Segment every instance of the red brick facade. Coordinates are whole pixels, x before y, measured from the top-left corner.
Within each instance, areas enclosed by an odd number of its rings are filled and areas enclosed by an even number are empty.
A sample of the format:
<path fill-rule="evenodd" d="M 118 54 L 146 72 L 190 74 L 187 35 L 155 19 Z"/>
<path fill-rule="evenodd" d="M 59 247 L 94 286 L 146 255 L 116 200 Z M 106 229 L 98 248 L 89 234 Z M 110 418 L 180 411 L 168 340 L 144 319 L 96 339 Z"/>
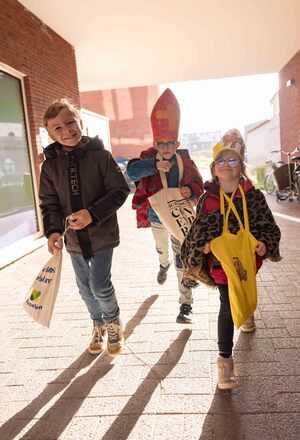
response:
<path fill-rule="evenodd" d="M 30 133 L 34 157 L 36 157 L 39 140 L 39 128 L 42 124 L 42 117 L 43 113 L 52 100 L 59 97 L 68 96 L 79 104 L 79 95 L 75 55 L 73 47 L 43 23 L 16 0 L 6 0 L 1 3 L 0 26 L 0 69 L 2 63 L 9 67 L 13 68 L 25 75 L 24 81 L 27 107 L 30 126 Z M 36 163 L 37 174 L 39 169 Z"/>
<path fill-rule="evenodd" d="M 280 115 L 281 148 L 285 151 L 291 151 L 296 147 L 300 147 L 300 50 L 295 55 L 283 68 L 279 73 L 279 91 Z M 293 80 L 293 84 L 287 87 L 287 81 Z M 286 157 L 284 155 L 281 159 L 286 161 Z"/>
<path fill-rule="evenodd" d="M 110 122 L 110 131 L 112 147 L 112 152 L 114 157 L 121 156 L 131 158 L 138 156 L 142 150 L 151 146 L 153 141 L 150 120 L 150 114 L 159 94 L 158 86 L 147 86 L 143 87 L 135 87 L 119 89 L 106 90 L 83 92 L 80 93 L 81 107 L 108 117 Z"/>

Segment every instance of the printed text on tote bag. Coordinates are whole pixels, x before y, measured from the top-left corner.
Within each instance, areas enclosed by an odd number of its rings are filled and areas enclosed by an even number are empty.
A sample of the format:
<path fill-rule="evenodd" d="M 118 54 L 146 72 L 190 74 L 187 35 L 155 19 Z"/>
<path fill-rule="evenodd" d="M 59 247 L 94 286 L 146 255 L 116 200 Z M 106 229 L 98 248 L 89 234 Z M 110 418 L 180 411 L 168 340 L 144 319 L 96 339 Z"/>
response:
<path fill-rule="evenodd" d="M 36 281 L 38 281 L 47 285 L 50 285 L 53 279 L 53 277 L 56 271 L 55 267 L 50 266 L 46 265 L 42 270 L 40 274 L 36 277 Z M 43 307 L 43 305 L 38 305 L 38 303 L 42 295 L 42 291 L 34 289 L 33 289 L 31 293 L 30 298 L 27 298 L 26 303 L 31 307 L 37 310 L 41 310 Z M 51 277 L 47 278 L 47 273 L 51 274 Z"/>
<path fill-rule="evenodd" d="M 189 203 L 184 199 L 181 200 L 176 200 L 168 201 L 168 205 L 172 216 L 175 220 L 177 224 L 184 236 L 186 235 L 193 221 L 193 216 L 194 212 Z"/>

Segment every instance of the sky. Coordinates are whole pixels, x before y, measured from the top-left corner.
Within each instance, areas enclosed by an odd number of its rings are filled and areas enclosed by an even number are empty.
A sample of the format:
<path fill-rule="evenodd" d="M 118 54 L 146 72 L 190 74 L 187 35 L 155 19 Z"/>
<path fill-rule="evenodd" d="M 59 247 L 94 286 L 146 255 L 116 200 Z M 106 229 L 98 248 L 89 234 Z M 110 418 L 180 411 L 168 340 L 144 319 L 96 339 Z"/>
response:
<path fill-rule="evenodd" d="M 168 86 L 173 92 L 179 101 L 181 113 L 180 133 L 197 132 L 203 132 L 219 130 L 223 133 L 229 129 L 235 127 L 244 133 L 244 126 L 265 119 L 269 119 L 272 114 L 272 109 L 270 104 L 270 100 L 278 90 L 279 84 L 278 73 L 273 73 L 269 74 L 245 76 L 175 83 L 161 84 L 160 89 L 161 94 Z"/>

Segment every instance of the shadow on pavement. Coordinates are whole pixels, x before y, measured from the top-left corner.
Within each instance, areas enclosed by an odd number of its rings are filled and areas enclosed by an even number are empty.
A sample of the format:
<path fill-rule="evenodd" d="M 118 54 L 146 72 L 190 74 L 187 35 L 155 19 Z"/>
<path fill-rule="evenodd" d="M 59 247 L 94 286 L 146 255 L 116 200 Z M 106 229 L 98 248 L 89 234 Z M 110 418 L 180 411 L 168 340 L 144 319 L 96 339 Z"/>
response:
<path fill-rule="evenodd" d="M 237 402 L 234 402 L 233 395 L 236 391 L 225 390 L 221 391 L 216 387 L 215 394 L 209 410 L 205 418 L 199 440 L 215 440 L 219 439 L 226 440 L 242 440 L 244 438 L 241 432 L 241 419 Z"/>
<path fill-rule="evenodd" d="M 80 407 L 97 381 L 105 376 L 113 367 L 112 358 L 102 354 L 98 358 L 91 369 L 84 374 L 72 381 L 79 371 L 89 366 L 95 359 L 96 355 L 89 355 L 86 349 L 76 361 L 44 389 L 42 393 L 27 406 L 6 422 L 0 428 L 0 436 L 1 440 L 13 440 L 15 437 L 36 415 L 53 397 L 65 388 L 66 390 L 54 404 L 21 439 L 29 440 L 57 439 L 69 423 Z M 146 300 L 141 305 L 134 316 L 129 320 L 124 331 L 125 340 L 129 337 L 146 315 L 148 310 L 157 299 L 159 295 L 153 295 Z"/>
<path fill-rule="evenodd" d="M 241 421 L 240 408 L 236 399 L 236 397 L 240 391 L 240 387 L 232 390 L 219 390 L 218 386 L 216 385 L 214 396 L 209 409 L 206 414 L 199 440 L 245 440 L 241 431 Z M 235 350 L 244 349 L 248 348 L 249 344 L 248 335 L 240 334 L 237 341 L 236 341 L 233 355 L 235 359 Z M 238 369 L 235 364 L 235 373 L 238 379 Z M 218 355 L 217 346 L 216 346 L 216 359 Z M 217 366 L 214 373 L 217 376 Z M 217 377 L 214 379 L 217 381 Z"/>
<path fill-rule="evenodd" d="M 235 361 L 235 370 L 240 386 L 233 390 L 220 390 L 216 387 L 212 402 L 206 414 L 199 440 L 246 440 L 254 439 L 265 440 L 284 439 L 295 440 L 299 438 L 299 413 L 297 407 L 297 388 L 299 368 L 295 367 L 295 359 L 277 357 L 277 353 L 272 344 L 272 340 L 270 336 L 263 337 L 265 328 L 257 328 L 255 333 L 244 334 L 241 332 L 236 342 L 234 351 Z M 284 433 L 281 437 L 280 432 Z"/>
<path fill-rule="evenodd" d="M 129 400 L 108 430 L 104 435 L 101 440 L 124 440 L 128 439 L 131 432 L 143 412 L 153 393 L 162 380 L 167 377 L 172 370 L 176 365 L 181 357 L 187 342 L 192 332 L 192 330 L 184 329 L 162 355 L 158 361 L 153 367 L 138 388 L 134 395 Z M 171 361 L 167 362 L 167 364 L 161 364 L 163 363 L 167 353 L 172 353 Z"/>

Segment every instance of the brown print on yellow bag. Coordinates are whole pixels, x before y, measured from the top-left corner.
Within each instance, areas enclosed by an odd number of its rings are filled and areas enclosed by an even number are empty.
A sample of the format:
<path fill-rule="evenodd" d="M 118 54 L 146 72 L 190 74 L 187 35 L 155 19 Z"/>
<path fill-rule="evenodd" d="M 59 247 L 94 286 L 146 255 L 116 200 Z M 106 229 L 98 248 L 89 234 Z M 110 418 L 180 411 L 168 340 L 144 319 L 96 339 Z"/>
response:
<path fill-rule="evenodd" d="M 246 281 L 247 279 L 247 272 L 244 268 L 241 262 L 238 257 L 233 257 L 233 263 L 238 275 L 240 280 L 242 281 L 242 280 Z"/>

